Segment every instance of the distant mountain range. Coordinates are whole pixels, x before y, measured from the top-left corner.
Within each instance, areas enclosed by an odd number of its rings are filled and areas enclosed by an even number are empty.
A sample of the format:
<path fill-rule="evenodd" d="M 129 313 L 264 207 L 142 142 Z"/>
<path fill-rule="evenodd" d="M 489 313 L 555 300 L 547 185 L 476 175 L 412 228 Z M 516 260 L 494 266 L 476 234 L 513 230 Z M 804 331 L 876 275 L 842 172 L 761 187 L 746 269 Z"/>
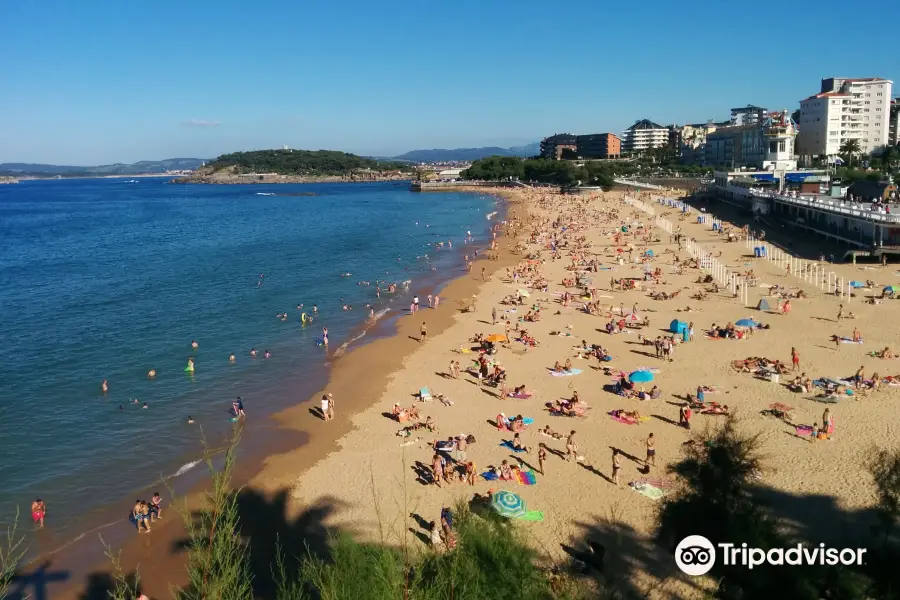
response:
<path fill-rule="evenodd" d="M 539 142 L 526 145 L 507 148 L 493 147 L 446 149 L 414 150 L 393 158 L 397 160 L 401 160 L 419 163 L 438 162 L 453 162 L 472 161 L 491 156 L 509 156 L 528 157 L 537 155 L 541 151 Z"/>
<path fill-rule="evenodd" d="M 129 164 L 118 163 L 109 165 L 91 166 L 74 166 L 20 163 L 0 163 L 0 176 L 37 176 L 41 177 L 70 176 L 136 175 L 141 174 L 162 173 L 175 170 L 193 170 L 202 166 L 206 159 L 188 158 L 173 158 L 157 161 L 141 161 Z"/>

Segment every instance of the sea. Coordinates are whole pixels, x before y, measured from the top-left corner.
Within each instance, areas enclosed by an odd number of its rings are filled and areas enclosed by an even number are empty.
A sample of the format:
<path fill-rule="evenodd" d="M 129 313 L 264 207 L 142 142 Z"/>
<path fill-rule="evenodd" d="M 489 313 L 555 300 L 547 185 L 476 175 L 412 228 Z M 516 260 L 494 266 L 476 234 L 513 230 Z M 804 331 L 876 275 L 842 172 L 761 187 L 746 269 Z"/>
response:
<path fill-rule="evenodd" d="M 79 535 L 86 522 L 75 517 L 94 507 L 122 501 L 121 514 L 128 512 L 136 490 L 194 471 L 202 454 L 202 439 L 217 444 L 230 435 L 232 401 L 241 396 L 249 421 L 309 399 L 326 382 L 330 355 L 367 341 L 369 304 L 383 323 L 406 313 L 413 293 L 439 288 L 462 273 L 464 251 L 487 246 L 492 214 L 501 209 L 498 198 L 473 193 L 410 192 L 406 182 L 251 185 L 170 184 L 166 178 L 27 180 L 0 189 L 0 525 L 10 523 L 20 510 L 20 531 L 31 532 L 30 502 L 39 496 L 48 504 L 47 528 L 60 545 Z M 329 351 L 316 342 L 325 326 L 329 333 Z M 301 314 L 311 315 L 317 306 L 313 323 L 303 325 Z M 384 291 L 388 282 L 399 285 L 394 295 Z M 185 372 L 188 359 L 193 358 L 195 372 Z"/>

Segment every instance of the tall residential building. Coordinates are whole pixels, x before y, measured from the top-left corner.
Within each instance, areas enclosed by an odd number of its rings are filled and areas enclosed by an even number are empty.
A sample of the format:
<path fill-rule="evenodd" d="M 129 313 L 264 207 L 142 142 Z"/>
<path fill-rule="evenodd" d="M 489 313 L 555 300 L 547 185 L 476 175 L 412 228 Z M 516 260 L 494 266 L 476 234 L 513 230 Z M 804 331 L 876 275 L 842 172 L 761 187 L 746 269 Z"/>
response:
<path fill-rule="evenodd" d="M 548 137 L 541 141 L 540 146 L 540 155 L 545 158 L 549 158 L 557 160 L 560 159 L 563 150 L 576 150 L 576 136 L 573 134 L 564 133 L 558 134 Z"/>
<path fill-rule="evenodd" d="M 752 105 L 747 105 L 746 107 L 738 108 L 731 108 L 730 126 L 739 126 L 756 124 L 760 124 L 766 121 L 768 113 L 767 109 Z"/>
<path fill-rule="evenodd" d="M 888 140 L 889 145 L 900 145 L 900 96 L 891 101 Z"/>
<path fill-rule="evenodd" d="M 576 137 L 577 155 L 581 158 L 601 158 L 606 159 L 615 158 L 619 158 L 621 151 L 621 140 L 615 135 L 611 133 L 602 133 L 598 134 L 579 135 Z"/>
<path fill-rule="evenodd" d="M 623 132 L 621 137 L 622 147 L 622 152 L 627 153 L 639 153 L 652 148 L 662 147 L 667 145 L 669 140 L 669 129 L 646 119 L 638 121 L 633 125 Z"/>
<path fill-rule="evenodd" d="M 861 153 L 866 154 L 879 150 L 889 143 L 888 138 L 892 81 L 876 77 L 855 79 L 832 78 L 822 79 L 821 92 L 800 101 L 799 134 L 797 138 L 797 154 L 807 157 L 824 157 L 838 155 L 843 144 L 849 140 L 857 140 Z"/>

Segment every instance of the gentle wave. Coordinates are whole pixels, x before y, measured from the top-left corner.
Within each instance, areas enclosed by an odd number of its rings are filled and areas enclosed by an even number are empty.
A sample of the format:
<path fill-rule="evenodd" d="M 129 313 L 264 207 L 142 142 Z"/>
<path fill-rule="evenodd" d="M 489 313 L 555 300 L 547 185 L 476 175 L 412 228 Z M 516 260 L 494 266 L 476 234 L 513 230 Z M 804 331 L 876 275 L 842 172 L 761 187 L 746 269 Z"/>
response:
<path fill-rule="evenodd" d="M 203 461 L 200 460 L 196 460 L 187 463 L 181 466 L 171 477 L 178 477 L 182 475 L 190 470 Z"/>

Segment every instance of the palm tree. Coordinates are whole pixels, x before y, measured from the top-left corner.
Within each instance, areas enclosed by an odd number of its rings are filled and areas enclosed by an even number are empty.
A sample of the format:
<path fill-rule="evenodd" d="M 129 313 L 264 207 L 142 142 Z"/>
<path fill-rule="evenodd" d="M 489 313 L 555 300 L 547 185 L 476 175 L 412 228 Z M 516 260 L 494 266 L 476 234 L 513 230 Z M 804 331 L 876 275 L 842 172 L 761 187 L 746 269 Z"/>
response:
<path fill-rule="evenodd" d="M 853 157 L 860 152 L 861 148 L 860 145 L 859 140 L 853 139 L 847 139 L 841 146 L 839 150 L 842 154 L 846 154 L 849 159 L 850 166 L 852 166 Z"/>

